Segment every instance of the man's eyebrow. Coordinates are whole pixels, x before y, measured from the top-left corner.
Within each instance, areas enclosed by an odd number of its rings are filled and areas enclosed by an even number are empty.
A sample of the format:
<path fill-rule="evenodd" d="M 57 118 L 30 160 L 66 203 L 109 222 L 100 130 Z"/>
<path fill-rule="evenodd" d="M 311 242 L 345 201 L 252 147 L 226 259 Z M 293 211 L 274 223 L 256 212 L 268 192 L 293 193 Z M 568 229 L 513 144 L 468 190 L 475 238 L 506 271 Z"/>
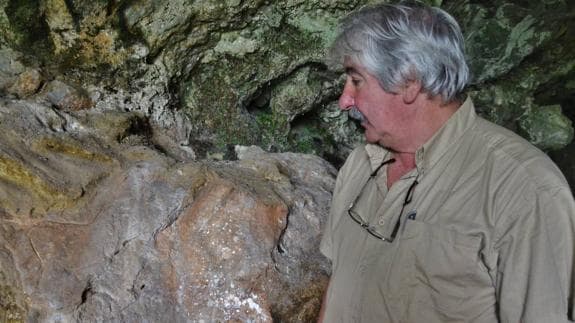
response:
<path fill-rule="evenodd" d="M 352 74 L 357 74 L 362 75 L 353 67 L 346 67 L 345 69 L 345 73 L 349 75 Z"/>

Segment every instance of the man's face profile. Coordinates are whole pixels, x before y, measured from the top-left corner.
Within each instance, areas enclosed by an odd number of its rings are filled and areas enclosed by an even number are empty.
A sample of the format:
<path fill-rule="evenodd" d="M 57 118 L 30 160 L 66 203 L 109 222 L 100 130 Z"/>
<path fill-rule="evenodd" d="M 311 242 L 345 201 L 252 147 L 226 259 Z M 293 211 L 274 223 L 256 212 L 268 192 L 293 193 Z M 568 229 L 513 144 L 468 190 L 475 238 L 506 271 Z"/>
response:
<path fill-rule="evenodd" d="M 367 142 L 381 145 L 387 147 L 393 147 L 397 140 L 408 134 L 409 130 L 409 118 L 408 109 L 402 109 L 403 105 L 401 93 L 401 89 L 396 93 L 387 92 L 381 86 L 378 80 L 361 65 L 346 57 L 344 61 L 345 72 L 347 76 L 343 90 L 339 99 L 339 107 L 343 110 L 348 111 L 357 109 L 361 114 L 362 117 L 358 116 L 362 126 L 365 130 L 365 137 Z"/>

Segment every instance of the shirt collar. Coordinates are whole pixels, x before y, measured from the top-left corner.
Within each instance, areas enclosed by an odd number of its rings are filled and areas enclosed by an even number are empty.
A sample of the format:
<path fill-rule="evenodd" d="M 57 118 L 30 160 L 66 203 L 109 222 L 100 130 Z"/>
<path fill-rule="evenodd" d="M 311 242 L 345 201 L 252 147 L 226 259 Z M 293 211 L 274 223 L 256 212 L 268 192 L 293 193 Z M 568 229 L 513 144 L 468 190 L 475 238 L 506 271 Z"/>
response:
<path fill-rule="evenodd" d="M 458 109 L 438 131 L 421 147 L 416 152 L 416 166 L 420 175 L 433 166 L 454 143 L 462 137 L 463 133 L 467 131 L 476 121 L 477 117 L 472 100 L 468 97 L 462 105 Z M 376 169 L 383 161 L 389 158 L 390 151 L 376 144 L 367 144 L 365 148 L 368 155 L 372 171 Z"/>
<path fill-rule="evenodd" d="M 376 170 L 386 158 L 390 155 L 390 151 L 376 144 L 373 144 L 369 143 L 365 145 L 365 149 L 369 158 L 371 169 L 372 172 Z"/>

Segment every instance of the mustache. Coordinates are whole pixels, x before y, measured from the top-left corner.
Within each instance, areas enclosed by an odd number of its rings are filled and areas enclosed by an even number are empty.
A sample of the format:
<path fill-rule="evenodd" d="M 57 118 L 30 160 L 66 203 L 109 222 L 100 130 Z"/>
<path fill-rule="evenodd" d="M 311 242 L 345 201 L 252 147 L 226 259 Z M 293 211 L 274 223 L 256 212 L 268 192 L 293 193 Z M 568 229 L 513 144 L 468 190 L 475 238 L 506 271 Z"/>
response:
<path fill-rule="evenodd" d="M 366 119 L 364 115 L 360 112 L 356 106 L 352 106 L 348 111 L 348 115 L 349 117 L 358 121 L 361 123 L 362 123 L 367 120 Z"/>

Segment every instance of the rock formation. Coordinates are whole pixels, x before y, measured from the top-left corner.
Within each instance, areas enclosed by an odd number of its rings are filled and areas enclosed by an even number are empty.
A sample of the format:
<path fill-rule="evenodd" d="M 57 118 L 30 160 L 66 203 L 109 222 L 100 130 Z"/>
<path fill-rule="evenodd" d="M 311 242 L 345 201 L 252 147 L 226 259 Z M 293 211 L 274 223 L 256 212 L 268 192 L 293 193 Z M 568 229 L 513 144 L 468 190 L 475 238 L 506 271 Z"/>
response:
<path fill-rule="evenodd" d="M 317 314 L 330 267 L 317 249 L 336 173 L 334 168 L 318 157 L 291 153 L 269 154 L 256 147 L 237 147 L 239 160 L 226 162 L 178 161 L 162 151 L 169 151 L 150 134 L 162 130 L 154 129 L 137 112 L 116 116 L 115 134 L 110 131 L 110 115 L 85 111 L 73 115 L 44 105 L 21 101 L 5 101 L 0 102 L 0 150 L 0 320 L 5 321 L 153 322 L 216 321 L 256 322 L 289 321 L 312 321 Z"/>
<path fill-rule="evenodd" d="M 356 127 L 346 122 L 346 115 L 339 112 L 334 103 L 342 84 L 339 72 L 325 65 L 326 50 L 336 33 L 338 19 L 354 8 L 371 1 L 363 0 L 318 1 L 306 0 L 275 2 L 257 0 L 241 1 L 126 1 L 0 0 L 0 45 L 4 58 L 0 60 L 0 92 L 23 98 L 37 92 L 42 84 L 60 81 L 92 100 L 69 102 L 77 108 L 92 107 L 99 110 L 140 111 L 167 129 L 177 142 L 194 150 L 198 157 L 223 156 L 234 145 L 257 145 L 268 151 L 293 151 L 317 154 L 339 165 L 361 137 Z M 573 140 L 572 122 L 561 111 L 572 109 L 575 71 L 573 2 L 565 0 L 524 1 L 500 0 L 486 2 L 465 0 L 427 1 L 452 13 L 462 24 L 474 79 L 469 91 L 482 115 L 521 134 L 545 151 L 562 149 Z M 18 58 L 14 60 L 7 50 L 16 51 Z"/>
<path fill-rule="evenodd" d="M 371 0 L 215 1 L 0 0 L 0 245 L 0 321 L 17 322 L 99 321 L 124 322 L 218 322 L 306 322 L 315 320 L 330 268 L 317 249 L 327 213 L 336 170 L 326 160 L 337 166 L 363 136 L 335 104 L 343 80 L 336 66 L 327 65 L 325 56 L 340 17 Z M 518 132 L 552 156 L 575 186 L 575 170 L 572 164 L 575 75 L 575 3 L 565 0 L 497 0 L 491 1 L 427 0 L 455 15 L 463 27 L 474 80 L 468 91 L 482 116 Z"/>

